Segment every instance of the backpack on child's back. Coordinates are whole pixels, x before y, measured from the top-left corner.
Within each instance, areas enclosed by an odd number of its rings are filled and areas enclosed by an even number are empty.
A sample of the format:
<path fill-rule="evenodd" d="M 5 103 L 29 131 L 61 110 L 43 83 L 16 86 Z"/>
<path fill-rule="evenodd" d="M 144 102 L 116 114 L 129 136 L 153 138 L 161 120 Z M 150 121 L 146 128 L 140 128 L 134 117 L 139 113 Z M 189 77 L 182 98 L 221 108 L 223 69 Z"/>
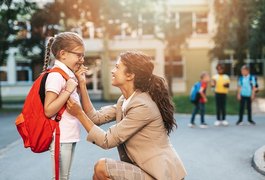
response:
<path fill-rule="evenodd" d="M 201 86 L 201 82 L 199 81 L 195 83 L 192 87 L 190 93 L 190 101 L 195 104 L 197 104 L 199 102 L 200 96 L 199 89 L 200 91 Z"/>
<path fill-rule="evenodd" d="M 65 106 L 58 112 L 54 120 L 51 119 L 45 116 L 44 110 L 45 90 L 45 83 L 49 73 L 54 72 L 58 72 L 68 81 L 69 77 L 62 69 L 58 68 L 54 68 L 41 74 L 34 82 L 26 98 L 22 111 L 17 118 L 15 123 L 18 131 L 23 141 L 25 149 L 26 148 L 30 147 L 33 152 L 37 153 L 41 153 L 49 150 L 50 145 L 53 139 L 54 134 L 55 132 L 55 163 L 58 169 L 59 165 L 59 155 L 60 133 L 59 122 L 63 113 L 65 109 Z M 58 180 L 58 174 L 56 178 Z"/>
<path fill-rule="evenodd" d="M 253 83 L 254 85 L 253 81 L 255 81 L 255 86 L 254 87 L 256 88 L 255 93 L 258 93 L 259 91 L 259 86 L 257 76 L 253 75 L 250 74 L 249 77 L 249 82 L 251 87 L 253 87 Z M 243 76 L 239 76 L 239 79 L 238 80 L 241 86 L 243 85 Z"/>

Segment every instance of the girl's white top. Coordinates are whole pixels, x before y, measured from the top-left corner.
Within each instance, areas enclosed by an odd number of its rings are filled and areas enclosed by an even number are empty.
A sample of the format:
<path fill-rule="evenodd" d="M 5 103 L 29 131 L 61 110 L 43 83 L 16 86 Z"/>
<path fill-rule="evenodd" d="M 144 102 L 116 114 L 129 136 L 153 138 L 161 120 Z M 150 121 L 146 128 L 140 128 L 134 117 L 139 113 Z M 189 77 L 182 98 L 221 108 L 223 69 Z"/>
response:
<path fill-rule="evenodd" d="M 60 128 L 60 143 L 65 143 L 76 142 L 80 141 L 80 124 L 77 118 L 71 115 L 65 110 L 63 114 L 62 113 L 62 118 L 59 124 Z M 65 91 L 66 84 L 66 80 L 63 78 L 61 74 L 56 72 L 53 72 L 48 75 L 45 86 L 45 92 L 50 91 L 55 93 L 59 95 L 61 93 Z M 76 78 L 73 72 L 63 63 L 58 60 L 55 60 L 55 62 L 54 67 L 58 67 L 68 74 L 70 78 L 72 78 L 76 80 Z M 80 98 L 78 94 L 76 88 L 73 93 L 69 96 L 73 99 L 80 105 Z M 52 119 L 56 118 L 54 116 Z"/>

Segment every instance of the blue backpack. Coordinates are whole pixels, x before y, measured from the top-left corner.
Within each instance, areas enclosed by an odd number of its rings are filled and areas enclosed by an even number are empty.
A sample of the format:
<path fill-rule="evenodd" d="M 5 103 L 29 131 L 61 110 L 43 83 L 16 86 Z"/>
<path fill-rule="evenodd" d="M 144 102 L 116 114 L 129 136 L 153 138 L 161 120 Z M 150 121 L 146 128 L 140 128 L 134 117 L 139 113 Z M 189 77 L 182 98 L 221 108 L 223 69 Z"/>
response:
<path fill-rule="evenodd" d="M 259 86 L 258 81 L 256 76 L 252 75 L 249 75 L 249 79 L 250 85 L 252 88 L 254 83 L 253 82 L 254 79 L 255 83 L 256 93 L 258 93 L 259 89 L 258 90 Z M 243 83 L 243 76 L 240 76 L 239 79 L 240 84 L 242 87 Z"/>
<path fill-rule="evenodd" d="M 190 94 L 190 100 L 191 102 L 196 104 L 197 103 L 198 103 L 200 96 L 199 91 L 201 87 L 201 82 L 199 81 L 200 82 L 196 82 L 191 89 Z"/>

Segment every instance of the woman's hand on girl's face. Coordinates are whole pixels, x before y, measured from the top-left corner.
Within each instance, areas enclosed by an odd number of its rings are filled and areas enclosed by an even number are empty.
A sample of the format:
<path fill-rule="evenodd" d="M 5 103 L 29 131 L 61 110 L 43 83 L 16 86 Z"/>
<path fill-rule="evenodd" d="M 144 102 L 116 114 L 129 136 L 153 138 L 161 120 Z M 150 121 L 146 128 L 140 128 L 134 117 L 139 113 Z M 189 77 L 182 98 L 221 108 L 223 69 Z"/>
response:
<path fill-rule="evenodd" d="M 71 98 L 69 98 L 69 100 L 67 102 L 67 112 L 74 116 L 77 116 L 81 111 L 82 113 L 82 109 L 80 105 L 75 101 Z"/>
<path fill-rule="evenodd" d="M 79 85 L 80 84 L 86 84 L 86 76 L 85 76 L 88 70 L 88 68 L 83 65 L 81 65 L 79 69 L 79 71 L 78 69 L 75 73 L 76 78 L 77 77 Z"/>

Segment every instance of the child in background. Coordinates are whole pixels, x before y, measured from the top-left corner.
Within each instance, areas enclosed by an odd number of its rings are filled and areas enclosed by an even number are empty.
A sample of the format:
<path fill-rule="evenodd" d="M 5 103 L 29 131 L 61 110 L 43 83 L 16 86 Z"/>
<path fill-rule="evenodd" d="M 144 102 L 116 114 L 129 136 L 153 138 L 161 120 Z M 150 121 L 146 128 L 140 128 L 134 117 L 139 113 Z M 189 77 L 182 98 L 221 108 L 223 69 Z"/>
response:
<path fill-rule="evenodd" d="M 249 124 L 253 125 L 257 124 L 253 121 L 252 116 L 252 109 L 251 104 L 253 99 L 254 100 L 256 92 L 256 84 L 257 84 L 256 80 L 254 76 L 250 75 L 249 68 L 248 66 L 244 65 L 243 67 L 242 65 L 241 72 L 242 76 L 238 78 L 238 91 L 237 98 L 240 102 L 239 116 L 239 120 L 236 123 L 236 125 L 241 125 L 243 124 L 242 119 L 243 121 L 243 117 L 245 105 L 246 103 L 248 114 L 248 120 Z"/>
<path fill-rule="evenodd" d="M 198 102 L 193 105 L 195 105 L 193 111 L 190 124 L 189 123 L 189 127 L 193 128 L 196 127 L 195 122 L 194 122 L 196 114 L 200 111 L 201 121 L 200 129 L 201 128 L 207 128 L 208 126 L 205 122 L 204 116 L 205 114 L 205 103 L 207 102 L 206 91 L 209 80 L 210 82 L 210 77 L 208 73 L 203 71 L 200 77 L 201 86 L 199 91 L 200 97 Z"/>
<path fill-rule="evenodd" d="M 218 74 L 214 75 L 212 78 L 212 87 L 214 87 L 215 97 L 216 105 L 216 109 L 217 121 L 213 124 L 216 126 L 225 125 L 223 126 L 228 126 L 229 124 L 226 120 L 226 100 L 229 86 L 230 82 L 228 75 L 224 74 L 224 67 L 222 64 L 218 64 L 216 67 Z"/>
<path fill-rule="evenodd" d="M 66 103 L 69 98 L 70 97 L 76 101 L 80 104 L 80 99 L 76 89 L 77 85 L 77 81 L 74 72 L 78 70 L 84 61 L 84 55 L 85 47 L 82 39 L 76 33 L 68 32 L 64 32 L 50 38 L 47 45 L 45 55 L 45 60 L 43 68 L 44 72 L 50 64 L 50 50 L 56 59 L 53 68 L 58 67 L 62 69 L 65 73 L 69 75 L 70 79 L 66 82 L 66 80 L 62 77 L 60 73 L 54 72 L 49 73 L 45 85 L 45 90 L 46 94 L 45 96 L 44 111 L 46 116 L 50 118 L 55 116 L 58 112 Z M 60 131 L 60 171 L 59 176 L 61 180 L 68 180 L 69 178 L 71 165 L 74 153 L 76 142 L 80 141 L 80 126 L 79 122 L 75 117 L 71 115 L 65 110 L 62 115 L 62 118 L 59 123 Z M 53 179 L 55 179 L 55 168 L 54 157 L 55 145 L 54 140 L 51 144 L 50 149 L 53 165 Z"/>

